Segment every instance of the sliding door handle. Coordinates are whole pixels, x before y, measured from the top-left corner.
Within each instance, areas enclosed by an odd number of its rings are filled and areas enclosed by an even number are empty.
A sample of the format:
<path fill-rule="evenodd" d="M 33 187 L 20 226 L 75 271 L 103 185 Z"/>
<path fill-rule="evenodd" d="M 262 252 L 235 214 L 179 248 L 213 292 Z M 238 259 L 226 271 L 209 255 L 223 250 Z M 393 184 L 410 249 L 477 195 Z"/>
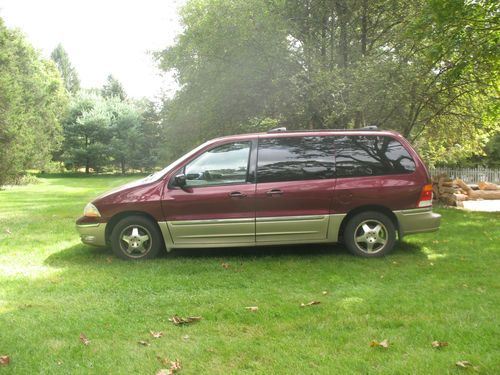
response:
<path fill-rule="evenodd" d="M 229 193 L 229 196 L 232 198 L 243 198 L 247 196 L 246 194 L 236 191 L 234 192 Z"/>
<path fill-rule="evenodd" d="M 279 189 L 272 189 L 268 191 L 265 193 L 269 196 L 273 196 L 278 195 L 278 196 L 283 195 L 283 191 Z"/>

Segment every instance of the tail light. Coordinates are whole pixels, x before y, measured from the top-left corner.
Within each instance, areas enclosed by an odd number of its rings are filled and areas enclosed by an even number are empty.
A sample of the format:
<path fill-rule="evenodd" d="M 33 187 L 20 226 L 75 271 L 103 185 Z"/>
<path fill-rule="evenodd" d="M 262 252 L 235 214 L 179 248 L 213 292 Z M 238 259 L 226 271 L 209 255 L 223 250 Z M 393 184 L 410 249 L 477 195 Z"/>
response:
<path fill-rule="evenodd" d="M 424 185 L 421 191 L 420 197 L 417 203 L 417 207 L 428 207 L 432 206 L 432 201 L 433 195 L 432 184 L 427 184 L 425 185 Z"/>

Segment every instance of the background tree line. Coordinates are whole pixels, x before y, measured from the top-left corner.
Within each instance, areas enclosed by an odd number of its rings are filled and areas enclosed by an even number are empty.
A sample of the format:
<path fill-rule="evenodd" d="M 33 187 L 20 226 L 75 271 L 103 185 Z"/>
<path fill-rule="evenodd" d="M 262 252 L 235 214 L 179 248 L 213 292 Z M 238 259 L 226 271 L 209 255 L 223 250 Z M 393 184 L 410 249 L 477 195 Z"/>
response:
<path fill-rule="evenodd" d="M 0 18 L 0 185 L 13 182 L 27 169 L 35 169 L 43 171 L 82 170 L 88 173 L 92 171 L 118 170 L 124 173 L 130 169 L 143 171 L 154 169 L 158 164 L 164 138 L 156 105 L 151 101 L 128 98 L 120 82 L 110 74 L 105 85 L 99 89 L 81 89 L 78 74 L 72 65 L 64 48 L 60 45 L 52 52 L 50 60 L 44 59 L 25 39 L 20 31 L 8 29 Z"/>
<path fill-rule="evenodd" d="M 499 2 L 491 0 L 464 1 L 449 0 L 189 0 L 181 12 L 184 29 L 175 45 L 156 54 L 161 68 L 175 71 L 181 88 L 173 99 L 165 100 L 163 115 L 168 140 L 174 140 L 167 149 L 174 155 L 211 136 L 251 130 L 267 129 L 271 126 L 286 126 L 291 129 L 316 128 L 355 128 L 372 125 L 399 131 L 413 142 L 429 163 L 455 162 L 482 152 L 486 143 L 499 129 Z"/>
<path fill-rule="evenodd" d="M 8 29 L 0 18 L 0 185 L 30 168 L 49 170 L 51 165 L 64 165 L 69 171 L 146 170 L 162 166 L 207 138 L 239 132 L 263 131 L 275 126 L 286 126 L 291 129 L 352 128 L 373 125 L 398 131 L 411 140 L 428 163 L 499 163 L 499 84 L 500 6 L 496 0 L 423 0 L 406 1 L 398 0 L 189 0 L 180 12 L 183 29 L 175 44 L 155 54 L 161 70 L 175 72 L 180 87 L 174 96 L 165 98 L 161 104 L 129 98 L 118 81 L 111 75 L 102 88 L 81 89 L 78 75 L 62 46 L 56 47 L 49 60 L 43 58 L 18 31 Z"/>

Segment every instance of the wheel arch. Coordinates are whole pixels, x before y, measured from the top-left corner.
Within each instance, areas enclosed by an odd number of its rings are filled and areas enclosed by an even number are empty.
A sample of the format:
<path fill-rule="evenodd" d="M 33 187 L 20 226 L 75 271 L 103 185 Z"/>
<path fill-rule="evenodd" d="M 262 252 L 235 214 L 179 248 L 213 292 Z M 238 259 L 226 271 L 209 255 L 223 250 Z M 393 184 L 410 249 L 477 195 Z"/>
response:
<path fill-rule="evenodd" d="M 162 233 L 157 221 L 153 216 L 145 212 L 141 211 L 126 211 L 115 214 L 109 221 L 106 226 L 105 233 L 105 239 L 106 243 L 109 243 L 112 231 L 119 221 L 127 217 L 132 216 L 140 216 L 146 218 L 151 221 L 155 225 L 156 225 L 161 233 Z"/>
<path fill-rule="evenodd" d="M 339 229 L 339 239 L 343 237 L 343 234 L 346 226 L 350 219 L 356 215 L 362 212 L 371 211 L 375 211 L 386 215 L 393 223 L 399 238 L 401 238 L 401 234 L 397 217 L 396 216 L 393 211 L 388 208 L 384 206 L 378 205 L 363 205 L 350 210 L 347 214 L 343 219 Z"/>

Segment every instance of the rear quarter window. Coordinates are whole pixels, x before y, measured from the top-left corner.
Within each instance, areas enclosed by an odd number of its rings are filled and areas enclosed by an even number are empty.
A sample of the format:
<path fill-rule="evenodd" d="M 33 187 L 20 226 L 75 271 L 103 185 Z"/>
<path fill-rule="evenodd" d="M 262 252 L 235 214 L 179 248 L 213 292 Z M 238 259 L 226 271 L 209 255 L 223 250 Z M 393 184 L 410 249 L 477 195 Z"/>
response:
<path fill-rule="evenodd" d="M 408 152 L 398 140 L 388 136 L 351 136 L 335 137 L 334 144 L 336 167 L 336 176 L 340 178 L 345 177 L 354 177 L 398 174 L 411 173 L 415 171 L 416 166 L 414 161 Z"/>

